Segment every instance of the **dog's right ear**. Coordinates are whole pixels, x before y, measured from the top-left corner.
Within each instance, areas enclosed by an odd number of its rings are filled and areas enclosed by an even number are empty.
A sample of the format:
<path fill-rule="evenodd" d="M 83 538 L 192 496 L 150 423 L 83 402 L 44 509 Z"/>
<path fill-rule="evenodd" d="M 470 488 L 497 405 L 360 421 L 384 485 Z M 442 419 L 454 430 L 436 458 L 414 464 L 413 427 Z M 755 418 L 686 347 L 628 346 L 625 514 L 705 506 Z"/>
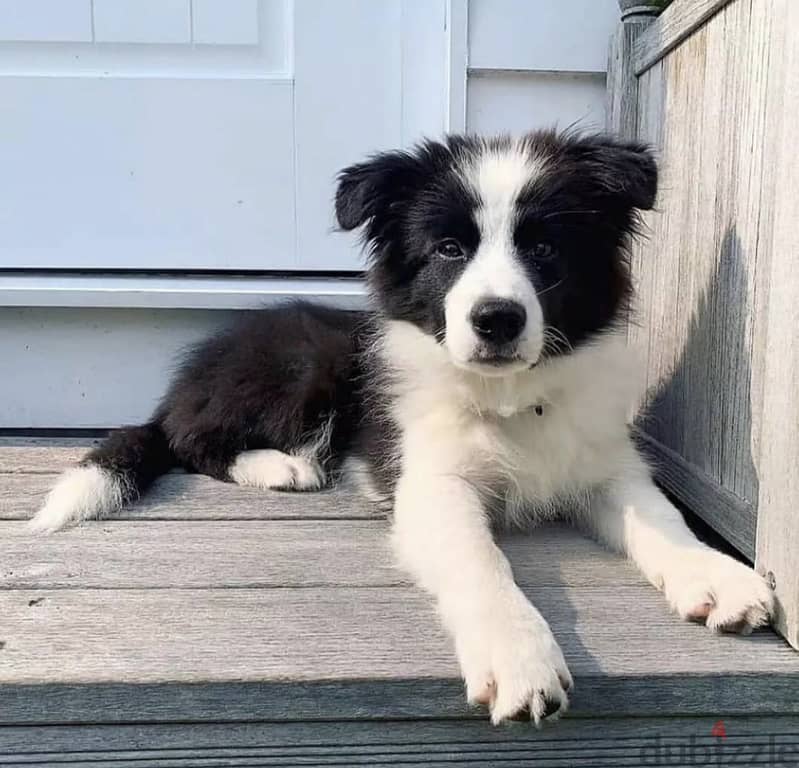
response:
<path fill-rule="evenodd" d="M 376 154 L 366 161 L 346 168 L 339 174 L 335 203 L 337 221 L 341 229 L 349 231 L 368 223 L 367 237 L 372 238 L 374 234 L 374 223 L 391 216 L 404 203 L 408 202 L 421 183 L 421 164 L 415 156 L 407 152 L 397 151 Z"/>

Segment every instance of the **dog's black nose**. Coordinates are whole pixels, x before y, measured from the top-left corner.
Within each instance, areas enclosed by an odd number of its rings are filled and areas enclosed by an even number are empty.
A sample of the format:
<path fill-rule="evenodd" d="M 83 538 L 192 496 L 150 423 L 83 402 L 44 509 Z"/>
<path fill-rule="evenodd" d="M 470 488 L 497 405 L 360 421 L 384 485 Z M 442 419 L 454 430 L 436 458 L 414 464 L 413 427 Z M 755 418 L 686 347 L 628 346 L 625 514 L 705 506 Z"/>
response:
<path fill-rule="evenodd" d="M 486 299 L 475 305 L 471 312 L 470 319 L 476 334 L 483 340 L 498 345 L 506 344 L 516 339 L 522 331 L 526 322 L 526 309 L 517 302 L 506 299 Z"/>

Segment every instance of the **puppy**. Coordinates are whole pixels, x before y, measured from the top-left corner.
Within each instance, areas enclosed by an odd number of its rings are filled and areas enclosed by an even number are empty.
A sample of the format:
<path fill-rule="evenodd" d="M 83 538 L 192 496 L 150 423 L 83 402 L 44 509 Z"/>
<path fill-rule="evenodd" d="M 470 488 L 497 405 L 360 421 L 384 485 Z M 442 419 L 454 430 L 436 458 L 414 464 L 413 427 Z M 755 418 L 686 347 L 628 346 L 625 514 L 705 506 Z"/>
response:
<path fill-rule="evenodd" d="M 112 513 L 138 497 L 156 477 L 177 466 L 225 481 L 271 489 L 312 491 L 343 475 L 352 478 L 368 497 L 393 507 L 393 544 L 399 561 L 435 599 L 443 622 L 453 637 L 469 700 L 487 704 L 495 724 L 527 711 L 536 723 L 566 710 L 572 678 L 550 626 L 515 584 L 509 563 L 492 538 L 492 523 L 526 524 L 554 516 L 567 519 L 632 560 L 682 618 L 704 621 L 711 628 L 747 631 L 769 620 L 773 594 L 755 571 L 699 542 L 655 484 L 629 436 L 628 416 L 640 393 L 638 372 L 621 332 L 632 294 L 626 247 L 635 230 L 637 211 L 653 207 L 657 182 L 656 162 L 645 147 L 607 137 L 537 132 L 520 139 L 454 136 L 407 151 L 385 152 L 344 170 L 339 177 L 335 210 L 342 230 L 360 230 L 368 247 L 368 280 L 375 309 L 360 314 L 300 303 L 250 313 L 242 322 L 199 345 L 187 359 L 148 424 L 120 429 L 59 480 L 31 525 L 45 532 Z"/>

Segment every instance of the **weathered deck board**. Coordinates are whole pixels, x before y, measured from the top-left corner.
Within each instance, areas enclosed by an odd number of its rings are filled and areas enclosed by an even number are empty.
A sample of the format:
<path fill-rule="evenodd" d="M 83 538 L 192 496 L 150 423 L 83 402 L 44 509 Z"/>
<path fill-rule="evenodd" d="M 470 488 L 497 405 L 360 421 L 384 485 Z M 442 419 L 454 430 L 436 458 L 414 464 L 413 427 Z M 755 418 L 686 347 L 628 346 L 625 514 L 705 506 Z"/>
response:
<path fill-rule="evenodd" d="M 563 720 L 554 727 L 536 731 L 522 722 L 498 729 L 480 721 L 427 722 L 423 725 L 398 721 L 352 723 L 206 724 L 196 728 L 177 725 L 123 726 L 88 726 L 76 736 L 74 728 L 0 728 L 0 750 L 25 752 L 25 761 L 46 763 L 69 749 L 70 766 L 129 768 L 219 766 L 284 766 L 288 765 L 387 766 L 422 764 L 450 768 L 454 764 L 479 768 L 497 765 L 552 768 L 571 768 L 575 765 L 610 766 L 653 765 L 655 756 L 694 743 L 697 750 L 708 749 L 715 765 L 722 748 L 741 765 L 753 765 L 772 751 L 782 750 L 787 762 L 799 754 L 796 734 L 791 732 L 794 723 L 787 718 L 724 718 L 727 734 L 723 742 L 710 733 L 717 721 L 710 718 L 639 719 L 611 722 L 593 719 Z M 352 733 L 350 743 L 340 744 L 342 728 Z"/>
<path fill-rule="evenodd" d="M 313 495 L 314 503 L 308 504 L 308 494 L 288 493 L 247 488 L 214 480 L 208 477 L 175 472 L 160 478 L 138 501 L 114 517 L 119 520 L 179 520 L 183 519 L 232 520 L 349 519 L 381 519 L 386 515 L 375 505 L 364 500 L 361 496 L 343 489 L 322 491 Z M 57 474 L 0 474 L 0 520 L 28 520 L 41 505 L 47 493 L 56 481 Z M 198 498 L 203 500 L 202 504 L 197 503 Z"/>
<path fill-rule="evenodd" d="M 130 722 L 148 720 L 322 719 L 340 717 L 439 717 L 468 715 L 450 643 L 439 627 L 427 598 L 414 589 L 310 588 L 304 589 L 144 590 L 16 590 L 0 593 L 0 615 L 4 616 L 3 663 L 0 669 L 0 722 Z M 799 712 L 795 691 L 799 660 L 789 648 L 764 631 L 747 638 L 717 636 L 702 627 L 681 622 L 669 615 L 659 594 L 643 587 L 596 588 L 544 587 L 530 592 L 558 636 L 578 685 L 573 704 L 577 712 L 611 715 Z"/>
<path fill-rule="evenodd" d="M 324 586 L 408 586 L 404 573 L 393 567 L 386 521 L 328 521 L 321 527 L 317 521 L 130 521 L 108 520 L 33 540 L 22 522 L 0 522 L 3 558 L 0 564 L 0 588 L 139 588 L 192 588 Z M 538 586 L 585 586 L 644 585 L 643 579 L 633 566 L 565 526 L 547 525 L 528 535 L 504 535 L 500 540 L 512 563 L 517 582 Z M 305 505 L 312 508 L 319 501 L 305 496 Z"/>
<path fill-rule="evenodd" d="M 0 477 L 5 520 L 0 520 L 0 765 L 144 766 L 453 765 L 640 765 L 643 748 L 656 748 L 665 734 L 684 740 L 698 717 L 705 735 L 719 716 L 737 724 L 754 766 L 756 744 L 775 733 L 793 733 L 799 728 L 799 658 L 769 631 L 746 638 L 721 636 L 670 615 L 663 599 L 629 564 L 568 527 L 547 524 L 532 532 L 500 537 L 520 583 L 550 622 L 577 680 L 570 718 L 541 735 L 528 727 L 492 730 L 481 710 L 467 707 L 450 640 L 440 628 L 430 600 L 393 567 L 387 540 L 388 524 L 370 504 L 339 489 L 319 494 L 268 493 L 181 474 L 166 476 L 141 502 L 117 517 L 46 537 L 30 536 L 22 519 L 33 511 L 60 468 L 74 459 L 74 447 L 18 447 Z"/>
<path fill-rule="evenodd" d="M 59 438 L 32 438 L 12 437 L 0 437 L 0 473 L 39 473 L 50 474 L 57 473 L 75 464 L 93 447 L 99 444 L 100 438 L 81 438 L 77 437 Z"/>

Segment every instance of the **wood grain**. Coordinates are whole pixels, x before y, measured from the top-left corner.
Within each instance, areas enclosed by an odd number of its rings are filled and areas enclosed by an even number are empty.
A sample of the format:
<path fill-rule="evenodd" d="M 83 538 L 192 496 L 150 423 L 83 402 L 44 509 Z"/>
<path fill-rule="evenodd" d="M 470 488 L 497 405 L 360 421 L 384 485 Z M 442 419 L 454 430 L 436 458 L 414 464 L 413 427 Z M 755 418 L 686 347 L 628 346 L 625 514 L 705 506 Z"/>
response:
<path fill-rule="evenodd" d="M 167 719 L 204 720 L 462 716 L 467 714 L 449 640 L 441 630 L 427 598 L 414 589 L 355 588 L 160 590 L 13 590 L 0 593 L 4 648 L 0 668 L 0 723 L 163 721 Z M 576 712 L 623 715 L 769 712 L 787 714 L 799 713 L 799 702 L 791 692 L 799 680 L 799 658 L 766 631 L 749 637 L 719 636 L 698 625 L 681 622 L 669 614 L 662 597 L 648 587 L 624 586 L 594 588 L 547 587 L 532 590 L 532 597 L 553 628 L 577 681 Z"/>
<path fill-rule="evenodd" d="M 632 742 L 624 719 L 770 713 L 790 724 L 799 721 L 794 691 L 799 679 L 799 659 L 768 631 L 745 638 L 716 635 L 699 626 L 679 621 L 630 564 L 562 525 L 545 525 L 529 534 L 500 537 L 519 582 L 552 625 L 577 681 L 570 729 L 559 743 L 516 743 L 484 736 L 508 731 L 441 732 L 442 719 L 457 718 L 460 725 L 486 729 L 484 713 L 466 706 L 450 639 L 442 631 L 429 599 L 393 568 L 386 538 L 388 524 L 370 506 L 339 491 L 317 494 L 267 494 L 180 473 L 162 478 L 149 496 L 121 516 L 48 537 L 31 537 L 19 518 L 0 523 L 0 757 L 21 752 L 19 761 L 50 764 L 68 752 L 73 765 L 242 765 L 448 763 L 569 765 L 596 764 L 591 749 L 601 748 L 621 766 Z M 0 477 L 9 504 L 15 496 L 35 502 L 56 475 L 13 471 Z M 409 741 L 409 730 L 376 747 L 360 725 L 384 719 L 412 720 L 417 742 Z M 243 721 L 269 721 L 273 741 L 254 748 L 235 743 Z M 37 446 L 32 454 L 15 456 L 26 468 L 32 455 L 46 463 L 74 448 Z M 148 737 L 153 723 L 179 721 L 165 743 Z M 591 743 L 586 718 L 607 718 Z M 227 722 L 231 740 L 217 753 L 219 725 Z M 320 747 L 321 721 L 342 720 L 324 736 L 331 740 Z M 639 749 L 657 744 L 654 724 L 648 738 L 639 729 Z M 131 729 L 124 723 L 137 723 L 139 743 L 119 742 Z M 740 741 L 753 755 L 758 736 L 754 732 Z M 46 746 L 48 734 L 60 734 L 61 745 Z M 680 734 L 668 719 L 660 733 Z M 428 746 L 435 739 L 449 738 L 458 743 Z M 35 724 L 62 724 L 56 729 L 35 730 Z M 570 747 L 579 731 L 585 748 Z"/>
<path fill-rule="evenodd" d="M 329 489 L 314 493 L 291 493 L 249 488 L 222 482 L 203 476 L 175 472 L 159 478 L 141 498 L 114 516 L 115 520 L 187 520 L 308 519 L 350 518 L 355 519 L 380 519 L 385 517 L 384 511 L 376 504 L 368 501 L 358 494 L 344 489 Z M 0 474 L 0 520 L 20 520 L 30 518 L 42 504 L 47 493 L 57 480 L 57 475 L 29 474 Z"/>
<path fill-rule="evenodd" d="M 652 22 L 651 17 L 626 21 L 619 25 L 611 38 L 608 58 L 606 124 L 609 131 L 627 139 L 633 139 L 637 136 L 638 98 L 638 81 L 633 68 L 633 50 L 636 40 Z"/>
<path fill-rule="evenodd" d="M 799 344 L 796 331 L 799 326 L 799 304 L 796 299 L 799 276 L 796 247 L 799 240 L 795 189 L 787 190 L 784 181 L 799 178 L 799 160 L 796 149 L 799 138 L 796 116 L 799 111 L 799 6 L 794 2 L 780 0 L 766 11 L 773 22 L 767 43 L 770 67 L 768 86 L 769 117 L 765 144 L 769 149 L 764 171 L 777 187 L 771 212 L 763 211 L 764 239 L 772 254 L 768 278 L 768 310 L 765 317 L 763 365 L 763 416 L 760 441 L 760 486 L 756 560 L 759 570 L 773 574 L 779 604 L 778 627 L 793 646 L 799 648 L 799 463 Z"/>
<path fill-rule="evenodd" d="M 728 4 L 732 0 L 674 0 L 650 27 L 647 32 L 638 39 L 635 45 L 633 55 L 633 68 L 638 75 L 665 56 Z"/>
<path fill-rule="evenodd" d="M 351 586 L 386 587 L 409 584 L 405 574 L 393 566 L 386 521 L 349 520 L 308 521 L 115 521 L 94 522 L 50 536 L 34 536 L 19 522 L 0 523 L 0 589 L 61 588 L 190 588 Z M 645 585 L 643 578 L 630 563 L 563 525 L 545 525 L 527 534 L 505 535 L 499 539 L 513 566 L 518 583 L 541 586 L 581 586 Z M 306 496 L 309 508 L 320 502 Z"/>
<path fill-rule="evenodd" d="M 101 438 L 42 438 L 20 437 L 0 437 L 0 474 L 11 473 L 33 473 L 56 474 L 79 462 L 90 449 L 101 442 Z"/>
<path fill-rule="evenodd" d="M 799 373 L 794 337 L 797 317 L 794 298 L 799 279 L 791 253 L 797 238 L 793 196 L 783 182 L 794 171 L 796 130 L 792 116 L 799 106 L 795 73 L 799 55 L 799 32 L 792 3 L 761 0 L 724 2 L 676 2 L 641 36 L 635 48 L 638 77 L 638 137 L 659 147 L 662 170 L 658 209 L 645 217 L 652 238 L 632 255 L 639 296 L 638 324 L 630 327 L 629 340 L 645 354 L 650 392 L 648 414 L 639 424 L 653 438 L 662 459 L 660 479 L 690 507 L 750 558 L 779 585 L 779 626 L 788 639 L 799 648 L 799 525 L 791 511 L 797 506 L 799 445 L 792 437 L 798 405 L 792 399 Z M 639 67 L 642 54 L 648 57 L 646 68 Z M 759 519 L 756 545 L 754 515 Z"/>
<path fill-rule="evenodd" d="M 732 493 L 674 452 L 644 433 L 638 432 L 645 453 L 659 483 L 683 504 L 700 517 L 750 561 L 755 559 L 755 538 L 757 523 L 757 513 L 751 504 Z"/>
<path fill-rule="evenodd" d="M 20 761 L 45 763 L 70 752 L 70 765 L 133 768 L 200 766 L 283 766 L 287 765 L 390 766 L 413 764 L 483 768 L 496 765 L 570 768 L 574 766 L 631 766 L 652 764 L 657 755 L 694 743 L 698 765 L 703 748 L 717 766 L 724 751 L 711 732 L 717 721 L 711 718 L 694 718 L 611 720 L 566 717 L 553 728 L 537 730 L 522 722 L 496 729 L 484 720 L 433 721 L 410 723 L 400 721 L 308 723 L 261 723 L 184 725 L 86 726 L 82 728 L 48 727 L 11 727 L 0 730 L 0 758 L 15 753 Z M 773 745 L 775 756 L 780 749 L 787 765 L 798 752 L 795 717 L 724 717 L 727 734 L 722 746 L 741 764 L 756 765 L 755 758 Z"/>
<path fill-rule="evenodd" d="M 641 343 L 648 359 L 648 380 L 653 389 L 651 416 L 642 424 L 662 445 L 680 455 L 700 476 L 708 478 L 754 508 L 757 503 L 756 447 L 760 409 L 760 372 L 752 363 L 765 303 L 761 273 L 766 254 L 756 220 L 770 184 L 752 147 L 757 144 L 764 125 L 763 97 L 758 95 L 765 64 L 765 47 L 758 42 L 765 23 L 754 14 L 761 4 L 733 2 L 709 20 L 640 79 L 640 116 L 658 114 L 658 121 L 640 119 L 640 137 L 659 145 L 662 164 L 662 181 L 657 213 L 647 217 L 653 232 L 646 251 L 634 263 L 645 306 L 641 324 L 631 334 L 633 343 Z M 751 528 L 738 531 L 736 546 L 751 554 L 754 542 Z"/>

